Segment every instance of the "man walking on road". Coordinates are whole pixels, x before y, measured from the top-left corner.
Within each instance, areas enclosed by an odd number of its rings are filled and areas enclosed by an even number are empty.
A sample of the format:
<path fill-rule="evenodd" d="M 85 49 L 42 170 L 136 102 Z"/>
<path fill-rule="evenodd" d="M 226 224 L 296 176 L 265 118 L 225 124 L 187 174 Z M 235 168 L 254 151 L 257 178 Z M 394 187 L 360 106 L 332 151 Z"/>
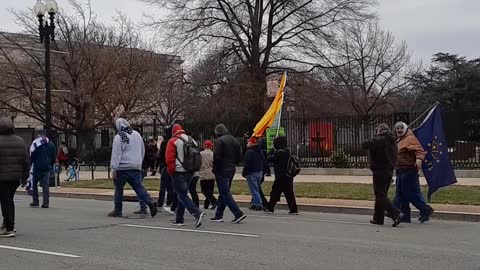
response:
<path fill-rule="evenodd" d="M 210 220 L 216 222 L 223 222 L 223 217 L 224 211 L 227 206 L 234 215 L 234 219 L 231 223 L 239 223 L 247 217 L 240 209 L 231 194 L 230 189 L 236 170 L 236 164 L 241 160 L 241 146 L 237 139 L 230 135 L 228 130 L 224 124 L 218 124 L 215 129 L 214 132 L 217 138 L 215 143 L 214 156 L 213 171 L 216 177 L 217 185 L 219 192 L 218 204 L 215 216 Z"/>
<path fill-rule="evenodd" d="M 247 150 L 244 156 L 244 166 L 242 174 L 247 180 L 250 192 L 252 196 L 251 204 L 249 209 L 256 211 L 262 211 L 264 208 L 262 202 L 262 198 L 260 194 L 260 187 L 264 169 L 266 161 L 265 160 L 262 151 L 260 147 L 257 143 L 257 138 L 253 137 L 248 140 L 247 146 Z"/>
<path fill-rule="evenodd" d="M 369 150 L 370 168 L 373 173 L 373 184 L 375 196 L 375 201 L 374 214 L 373 219 L 369 222 L 372 224 L 383 225 L 384 223 L 385 210 L 389 216 L 394 220 L 393 227 L 399 226 L 402 216 L 399 210 L 393 206 L 392 202 L 388 199 L 388 191 L 392 181 L 393 171 L 395 167 L 397 159 L 397 148 L 395 139 L 387 124 L 383 123 L 376 128 L 376 137 L 366 141 L 362 145 L 364 149 Z"/>
<path fill-rule="evenodd" d="M 29 175 L 29 168 L 30 166 L 27 148 L 24 140 L 14 134 L 14 126 L 11 120 L 3 116 L 0 120 L 0 154 L 3 158 L 0 158 L 0 202 L 3 219 L 2 227 L 0 233 L 0 237 L 15 237 L 15 214 L 14 195 L 21 182 L 24 187 Z"/>
<path fill-rule="evenodd" d="M 144 202 L 149 206 L 151 216 L 153 217 L 158 213 L 157 205 L 152 199 L 144 187 L 142 181 L 142 164 L 145 153 L 145 149 L 143 140 L 140 134 L 132 129 L 129 123 L 123 118 L 116 119 L 115 125 L 118 132 L 114 139 L 112 147 L 111 164 L 112 174 L 115 188 L 114 199 L 115 209 L 107 215 L 111 217 L 122 217 L 123 199 L 124 186 L 127 182 L 136 193 L 139 200 Z"/>
<path fill-rule="evenodd" d="M 420 216 L 419 221 L 423 223 L 428 221 L 435 210 L 427 204 L 426 204 L 424 196 L 421 190 L 419 179 L 419 171 L 422 167 L 422 163 L 425 157 L 426 153 L 418 140 L 415 136 L 413 132 L 409 129 L 407 124 L 403 122 L 398 122 L 395 126 L 395 131 L 397 135 L 398 154 L 397 163 L 396 195 L 394 202 L 395 206 L 399 208 L 404 215 L 402 222 L 411 223 L 411 215 L 410 202 L 420 211 Z"/>
<path fill-rule="evenodd" d="M 39 207 L 39 201 L 38 184 L 41 183 L 43 200 L 42 208 L 49 208 L 49 189 L 50 175 L 56 160 L 56 146 L 51 142 L 47 136 L 46 131 L 42 130 L 38 134 L 38 138 L 31 143 L 30 150 L 30 156 L 32 168 L 31 167 L 32 178 L 31 187 L 33 202 L 29 205 L 32 207 Z"/>
<path fill-rule="evenodd" d="M 195 225 L 196 228 L 200 227 L 205 213 L 200 211 L 199 209 L 188 196 L 189 189 L 195 172 L 199 170 L 200 166 L 196 169 L 196 161 L 200 161 L 198 165 L 201 165 L 201 156 L 196 142 L 189 136 L 185 132 L 179 124 L 174 124 L 172 132 L 172 137 L 168 142 L 166 153 L 166 160 L 167 170 L 173 179 L 173 183 L 176 193 L 177 193 L 178 203 L 176 211 L 176 219 L 171 222 L 172 226 L 184 226 L 184 216 L 185 208 L 196 218 Z"/>

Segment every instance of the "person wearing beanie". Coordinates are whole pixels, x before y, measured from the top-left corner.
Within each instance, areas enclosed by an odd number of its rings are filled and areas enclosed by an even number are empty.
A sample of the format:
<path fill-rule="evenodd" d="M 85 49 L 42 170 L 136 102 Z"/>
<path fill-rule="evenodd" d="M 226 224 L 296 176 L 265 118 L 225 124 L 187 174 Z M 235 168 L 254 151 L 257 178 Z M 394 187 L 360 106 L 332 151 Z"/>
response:
<path fill-rule="evenodd" d="M 247 179 L 248 186 L 252 196 L 250 208 L 249 209 L 256 211 L 263 211 L 262 199 L 260 193 L 260 186 L 263 174 L 263 170 L 265 165 L 265 160 L 261 149 L 257 142 L 257 137 L 253 137 L 248 140 L 247 146 L 247 150 L 244 156 L 244 161 L 243 166 L 242 176 Z"/>
<path fill-rule="evenodd" d="M 411 214 L 410 203 L 414 205 L 420 212 L 419 222 L 423 223 L 428 221 L 435 210 L 426 203 L 424 196 L 421 190 L 419 179 L 419 170 L 421 169 L 426 153 L 418 140 L 411 129 L 410 130 L 407 124 L 403 122 L 397 122 L 395 125 L 395 132 L 397 136 L 397 143 L 398 153 L 396 167 L 397 178 L 396 181 L 396 195 L 394 201 L 394 205 L 401 210 L 404 215 L 402 222 L 411 223 Z"/>
<path fill-rule="evenodd" d="M 268 207 L 264 210 L 268 213 L 273 213 L 275 206 L 280 200 L 281 194 L 283 193 L 287 201 L 288 206 L 290 210 L 289 214 L 294 215 L 298 215 L 298 211 L 293 187 L 293 181 L 295 180 L 287 175 L 287 169 L 288 163 L 290 156 L 290 150 L 287 146 L 287 139 L 285 136 L 281 136 L 274 139 L 274 147 L 273 151 L 269 154 L 268 161 L 273 163 L 274 167 L 275 179 L 273 184 L 269 202 Z"/>
<path fill-rule="evenodd" d="M 135 192 L 139 200 L 140 201 L 146 203 L 150 209 L 150 213 L 153 218 L 156 215 L 158 210 L 156 204 L 145 189 L 142 182 L 143 178 L 142 171 L 142 166 L 145 153 L 145 148 L 143 140 L 140 134 L 131 127 L 127 120 L 120 118 L 116 120 L 115 125 L 118 133 L 114 138 L 112 147 L 111 162 L 112 176 L 115 188 L 114 197 L 114 210 L 107 215 L 110 217 L 122 217 L 124 187 L 127 182 Z"/>
<path fill-rule="evenodd" d="M 241 156 L 241 148 L 240 144 L 236 138 L 229 134 L 227 127 L 222 124 L 220 124 L 215 127 L 214 132 L 217 138 L 215 142 L 213 168 L 212 170 L 216 177 L 217 185 L 219 192 L 218 204 L 216 210 L 215 217 L 211 218 L 211 221 L 216 222 L 223 222 L 224 211 L 227 206 L 234 215 L 234 219 L 231 223 L 239 223 L 247 217 L 240 209 L 234 199 L 230 191 L 231 184 L 233 180 L 236 170 L 236 165 L 240 162 Z"/>
<path fill-rule="evenodd" d="M 375 203 L 373 219 L 370 222 L 371 224 L 382 225 L 384 224 L 385 211 L 393 220 L 393 227 L 398 226 L 401 221 L 402 216 L 401 211 L 394 207 L 388 196 L 388 191 L 392 182 L 393 172 L 396 164 L 397 154 L 397 147 L 395 139 L 387 124 L 383 123 L 376 127 L 375 135 L 372 139 L 365 141 L 362 145 L 363 149 L 369 150 L 370 168 L 373 173 L 373 183 L 375 198 Z"/>
<path fill-rule="evenodd" d="M 14 196 L 16 191 L 20 184 L 25 187 L 29 174 L 30 165 L 27 147 L 23 139 L 15 135 L 14 123 L 8 117 L 0 117 L 0 152 L 2 156 L 0 159 L 0 202 L 3 219 L 2 227 L 0 233 L 0 237 L 15 237 L 15 209 Z"/>
<path fill-rule="evenodd" d="M 200 171 L 200 185 L 202 194 L 205 196 L 204 209 L 215 209 L 217 206 L 217 200 L 214 195 L 215 177 L 212 171 L 213 167 L 213 144 L 210 140 L 206 140 L 204 144 L 205 150 L 201 152 L 202 160 L 202 165 Z"/>
<path fill-rule="evenodd" d="M 162 207 L 167 213 L 172 214 L 176 211 L 177 201 L 177 197 L 173 185 L 171 177 L 168 173 L 166 169 L 166 157 L 165 155 L 168 142 L 172 137 L 172 127 L 168 126 L 164 131 L 165 135 L 164 139 L 161 143 L 159 148 L 158 155 L 157 159 L 159 164 L 160 170 L 160 186 L 158 200 L 157 204 L 160 208 Z M 167 198 L 165 202 L 165 194 Z"/>

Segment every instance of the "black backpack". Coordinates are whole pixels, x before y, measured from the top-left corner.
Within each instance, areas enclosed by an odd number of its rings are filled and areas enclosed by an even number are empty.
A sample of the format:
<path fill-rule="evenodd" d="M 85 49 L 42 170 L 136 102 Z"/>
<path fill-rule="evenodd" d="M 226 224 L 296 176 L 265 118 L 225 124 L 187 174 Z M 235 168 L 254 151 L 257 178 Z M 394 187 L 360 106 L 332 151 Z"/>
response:
<path fill-rule="evenodd" d="M 300 161 L 298 157 L 297 156 L 290 153 L 289 154 L 289 158 L 287 163 L 287 167 L 286 174 L 288 177 L 293 178 L 298 175 L 301 171 L 300 165 Z"/>
<path fill-rule="evenodd" d="M 200 170 L 202 162 L 201 153 L 200 155 L 200 150 L 193 140 L 194 139 L 189 136 L 188 137 L 188 141 L 183 138 L 180 136 L 176 137 L 184 142 L 183 150 L 184 152 L 184 157 L 183 162 L 178 159 L 178 156 L 177 158 L 182 165 L 187 171 L 192 172 L 196 172 Z"/>

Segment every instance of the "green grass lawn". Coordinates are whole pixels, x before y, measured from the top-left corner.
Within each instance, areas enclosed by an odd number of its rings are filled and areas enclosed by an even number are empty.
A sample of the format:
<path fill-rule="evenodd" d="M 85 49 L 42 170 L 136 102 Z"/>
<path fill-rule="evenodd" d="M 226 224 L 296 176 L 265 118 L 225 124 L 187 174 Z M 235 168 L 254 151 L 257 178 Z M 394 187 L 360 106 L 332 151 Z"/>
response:
<path fill-rule="evenodd" d="M 338 199 L 363 200 L 374 200 L 373 189 L 371 184 L 354 184 L 332 183 L 295 183 L 295 191 L 297 197 L 315 198 Z M 450 186 L 437 191 L 432 198 L 432 203 L 449 204 L 476 205 L 480 205 L 480 187 L 464 186 Z M 113 185 L 111 180 L 100 179 L 102 180 L 85 180 L 77 182 L 68 182 L 63 184 L 64 187 L 85 188 L 113 189 Z M 239 195 L 248 195 L 249 193 L 246 181 L 234 181 L 232 185 L 232 194 Z M 155 179 L 146 179 L 145 184 L 147 190 L 154 191 L 158 191 L 159 187 L 159 180 Z M 272 182 L 264 182 L 262 188 L 267 195 L 271 189 Z M 396 187 L 392 187 L 390 191 L 390 196 L 392 199 Z M 423 193 L 426 194 L 427 188 L 422 186 Z M 128 185 L 125 188 L 130 189 Z"/>

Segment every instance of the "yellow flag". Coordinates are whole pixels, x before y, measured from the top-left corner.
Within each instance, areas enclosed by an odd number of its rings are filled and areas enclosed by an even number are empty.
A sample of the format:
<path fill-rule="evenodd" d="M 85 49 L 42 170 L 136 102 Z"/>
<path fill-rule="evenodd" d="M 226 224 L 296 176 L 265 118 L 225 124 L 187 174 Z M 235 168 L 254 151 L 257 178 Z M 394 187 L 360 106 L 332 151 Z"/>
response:
<path fill-rule="evenodd" d="M 282 110 L 283 101 L 284 89 L 286 85 L 287 76 L 286 72 L 284 72 L 280 83 L 278 91 L 272 103 L 267 111 L 260 121 L 257 124 L 254 129 L 253 137 L 261 137 L 264 133 L 273 123 L 277 114 Z"/>

